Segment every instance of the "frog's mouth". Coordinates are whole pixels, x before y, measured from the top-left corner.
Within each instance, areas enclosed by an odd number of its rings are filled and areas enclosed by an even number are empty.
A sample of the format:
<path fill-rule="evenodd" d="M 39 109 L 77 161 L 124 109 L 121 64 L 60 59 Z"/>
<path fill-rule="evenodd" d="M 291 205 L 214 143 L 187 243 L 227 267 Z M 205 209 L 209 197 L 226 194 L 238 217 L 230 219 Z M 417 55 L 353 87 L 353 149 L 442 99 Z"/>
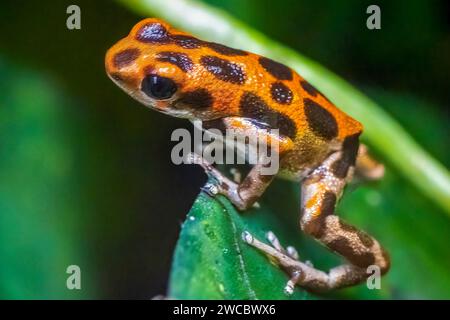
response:
<path fill-rule="evenodd" d="M 149 106 L 149 108 L 153 109 L 159 112 L 169 115 L 173 117 L 183 118 L 188 119 L 192 118 L 192 115 L 188 110 L 178 109 L 171 107 L 163 108 L 159 108 L 155 106 Z"/>

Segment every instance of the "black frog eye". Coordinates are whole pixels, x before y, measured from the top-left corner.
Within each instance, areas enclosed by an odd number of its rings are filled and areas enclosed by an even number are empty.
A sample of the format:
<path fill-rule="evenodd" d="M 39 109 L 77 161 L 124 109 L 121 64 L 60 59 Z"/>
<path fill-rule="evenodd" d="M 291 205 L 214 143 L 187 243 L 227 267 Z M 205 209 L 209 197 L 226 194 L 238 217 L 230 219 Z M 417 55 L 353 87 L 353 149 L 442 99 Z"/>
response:
<path fill-rule="evenodd" d="M 161 100 L 170 98 L 177 91 L 177 87 L 173 80 L 169 78 L 164 77 L 152 74 L 146 76 L 142 81 L 141 85 L 141 89 L 145 94 L 151 98 Z"/>

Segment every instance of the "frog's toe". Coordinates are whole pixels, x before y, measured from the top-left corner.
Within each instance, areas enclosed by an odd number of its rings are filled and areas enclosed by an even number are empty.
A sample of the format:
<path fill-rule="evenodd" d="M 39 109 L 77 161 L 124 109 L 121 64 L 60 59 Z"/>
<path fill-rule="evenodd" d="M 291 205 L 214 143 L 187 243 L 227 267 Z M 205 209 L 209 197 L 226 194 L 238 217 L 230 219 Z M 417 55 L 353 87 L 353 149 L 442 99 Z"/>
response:
<path fill-rule="evenodd" d="M 292 246 L 288 246 L 286 249 L 287 254 L 294 259 L 297 260 L 299 259 L 299 255 L 297 250 Z"/>
<path fill-rule="evenodd" d="M 303 278 L 303 272 L 301 266 L 301 262 L 297 261 L 298 256 L 297 251 L 291 247 L 283 248 L 274 233 L 270 231 L 265 235 L 271 245 L 268 245 L 258 240 L 248 231 L 244 231 L 242 234 L 242 239 L 248 244 L 258 249 L 266 254 L 284 269 L 289 274 L 289 279 L 284 288 L 284 293 L 287 295 L 292 295 L 295 287 Z"/>
<path fill-rule="evenodd" d="M 286 254 L 286 250 L 282 247 L 278 239 L 275 234 L 271 231 L 268 231 L 266 234 L 266 238 L 275 249 L 285 254 Z"/>
<path fill-rule="evenodd" d="M 219 194 L 219 188 L 216 184 L 211 182 L 207 182 L 202 188 L 201 186 L 201 190 L 209 195 L 213 197 Z"/>
<path fill-rule="evenodd" d="M 248 244 L 252 244 L 254 239 L 253 235 L 249 232 L 247 231 L 243 231 L 245 232 L 242 232 L 241 236 L 243 241 L 247 243 Z"/>
<path fill-rule="evenodd" d="M 240 171 L 236 168 L 231 168 L 230 171 L 231 174 L 234 182 L 239 184 L 240 182 L 241 184 L 242 179 L 242 175 Z"/>
<path fill-rule="evenodd" d="M 282 253 L 287 255 L 293 259 L 296 260 L 300 259 L 299 258 L 298 251 L 292 246 L 287 246 L 286 249 L 281 245 L 279 240 L 276 236 L 272 231 L 268 231 L 266 234 L 266 238 L 275 249 Z"/>

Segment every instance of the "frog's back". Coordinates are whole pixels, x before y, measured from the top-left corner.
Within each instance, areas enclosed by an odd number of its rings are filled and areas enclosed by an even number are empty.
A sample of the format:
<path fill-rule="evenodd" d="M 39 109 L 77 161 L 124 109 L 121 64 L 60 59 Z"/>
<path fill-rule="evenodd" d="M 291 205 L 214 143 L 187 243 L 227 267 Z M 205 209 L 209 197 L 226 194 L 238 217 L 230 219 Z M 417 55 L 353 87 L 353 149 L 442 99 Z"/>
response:
<path fill-rule="evenodd" d="M 357 140 L 363 129 L 362 124 L 342 111 L 337 107 L 318 90 L 292 69 L 280 63 L 256 54 L 248 53 L 246 59 L 242 61 L 249 80 L 238 90 L 239 98 L 235 108 L 240 115 L 266 123 L 273 128 L 279 129 L 281 134 L 292 139 L 294 147 L 284 158 L 282 165 L 282 171 L 289 171 L 289 175 L 301 176 L 322 161 L 333 151 L 341 149 L 344 142 Z"/>
<path fill-rule="evenodd" d="M 279 128 L 281 133 L 295 141 L 307 137 L 329 143 L 333 141 L 342 142 L 346 137 L 361 133 L 363 128 L 361 123 L 351 117 L 338 108 L 319 91 L 291 68 L 265 57 L 250 53 L 245 62 L 247 74 L 251 74 L 250 79 L 242 89 L 242 94 L 239 100 L 239 110 L 241 116 L 254 118 L 263 117 L 262 121 L 274 122 L 273 126 Z"/>

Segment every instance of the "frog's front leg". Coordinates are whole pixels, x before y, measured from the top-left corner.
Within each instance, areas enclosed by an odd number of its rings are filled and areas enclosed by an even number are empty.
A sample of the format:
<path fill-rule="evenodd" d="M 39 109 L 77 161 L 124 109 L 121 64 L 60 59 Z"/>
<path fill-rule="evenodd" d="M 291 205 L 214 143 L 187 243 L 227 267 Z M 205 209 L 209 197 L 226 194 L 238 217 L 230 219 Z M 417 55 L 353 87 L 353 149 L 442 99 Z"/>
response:
<path fill-rule="evenodd" d="M 286 289 L 292 288 L 296 284 L 314 291 L 324 291 L 353 285 L 364 281 L 368 276 L 366 270 L 369 265 L 379 266 L 381 274 L 386 273 L 390 265 L 388 255 L 374 238 L 341 220 L 334 212 L 336 201 L 340 196 L 348 178 L 352 175 L 354 157 L 345 155 L 345 151 L 331 154 L 327 160 L 310 174 L 302 183 L 302 197 L 301 204 L 302 215 L 300 223 L 302 229 L 310 235 L 333 251 L 344 257 L 349 263 L 336 267 L 325 273 L 299 261 L 273 246 L 269 246 L 253 238 L 248 233 L 244 235 L 244 240 L 272 257 L 290 274 L 291 278 Z"/>
<path fill-rule="evenodd" d="M 240 210 L 245 210 L 251 207 L 265 191 L 267 187 L 273 180 L 278 170 L 274 172 L 267 169 L 273 165 L 272 160 L 280 161 L 284 154 L 291 149 L 293 144 L 291 139 L 275 134 L 263 126 L 259 126 L 255 121 L 239 117 L 228 117 L 220 120 L 220 126 L 226 128 L 228 134 L 229 130 L 233 130 L 233 135 L 244 137 L 254 137 L 259 142 L 263 141 L 268 147 L 275 146 L 277 148 L 270 148 L 271 152 L 270 156 L 265 153 L 261 153 L 258 157 L 257 162 L 252 168 L 248 174 L 241 183 L 237 183 L 224 176 L 220 171 L 196 154 L 190 155 L 194 158 L 194 162 L 201 165 L 213 182 L 208 184 L 204 187 L 205 191 L 213 195 L 218 194 L 223 194 Z"/>
<path fill-rule="evenodd" d="M 225 196 L 240 210 L 245 210 L 251 207 L 263 193 L 274 177 L 273 175 L 267 175 L 261 174 L 261 170 L 264 166 L 261 164 L 256 164 L 240 184 L 233 181 L 228 178 L 220 171 L 198 155 L 196 154 L 191 154 L 194 162 L 201 165 L 210 179 L 210 180 L 202 189 L 209 194 L 213 196 L 220 194 Z"/>

